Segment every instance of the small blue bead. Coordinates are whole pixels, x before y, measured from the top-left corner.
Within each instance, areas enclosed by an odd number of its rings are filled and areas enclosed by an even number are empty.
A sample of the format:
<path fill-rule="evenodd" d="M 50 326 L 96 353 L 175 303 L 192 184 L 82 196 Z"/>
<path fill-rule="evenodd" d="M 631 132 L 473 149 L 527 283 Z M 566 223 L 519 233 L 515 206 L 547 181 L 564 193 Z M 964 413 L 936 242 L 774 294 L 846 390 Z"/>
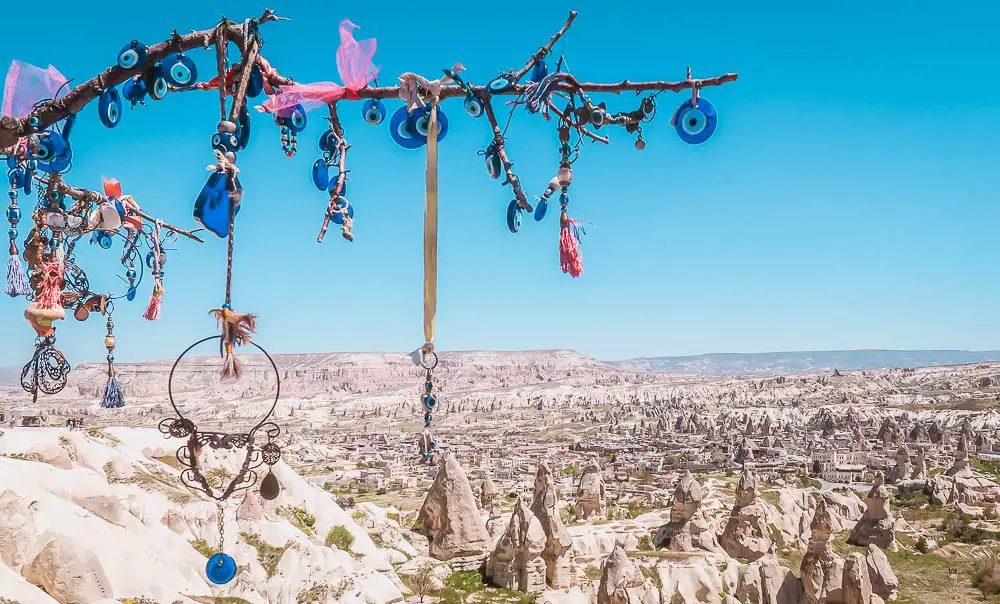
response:
<path fill-rule="evenodd" d="M 235 562 L 231 556 L 223 553 L 217 553 L 208 559 L 206 566 L 206 574 L 208 578 L 212 583 L 220 585 L 228 583 L 235 577 L 237 570 Z"/>
<path fill-rule="evenodd" d="M 11 239 L 15 239 L 18 235 L 18 231 L 17 230 L 12 228 L 13 229 L 9 229 L 8 233 L 8 237 Z"/>
<path fill-rule="evenodd" d="M 429 413 L 424 416 L 425 423 L 429 424 L 432 422 L 433 418 L 432 414 Z"/>

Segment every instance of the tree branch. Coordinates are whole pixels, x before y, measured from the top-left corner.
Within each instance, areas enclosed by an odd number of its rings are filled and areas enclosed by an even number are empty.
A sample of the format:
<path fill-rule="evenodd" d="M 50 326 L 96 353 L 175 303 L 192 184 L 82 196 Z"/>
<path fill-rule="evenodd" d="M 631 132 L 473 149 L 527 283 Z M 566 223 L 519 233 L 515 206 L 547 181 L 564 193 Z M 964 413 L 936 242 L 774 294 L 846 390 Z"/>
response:
<path fill-rule="evenodd" d="M 571 115 L 562 112 L 553 104 L 551 100 L 547 100 L 547 105 L 552 112 L 565 121 L 568 125 L 572 127 L 582 134 L 591 138 L 596 141 L 606 144 L 610 143 L 609 139 L 591 132 L 575 121 Z"/>
<path fill-rule="evenodd" d="M 492 100 L 487 94 L 480 97 L 483 101 L 484 111 L 494 133 L 494 144 L 497 154 L 503 165 L 507 178 L 502 184 L 510 184 L 514 192 L 516 200 L 521 208 L 529 212 L 533 209 L 526 196 L 522 188 L 518 177 L 512 168 L 512 164 L 507 155 L 505 147 L 505 142 L 492 106 Z"/>
<path fill-rule="evenodd" d="M 38 130 L 42 130 L 72 114 L 80 112 L 87 104 L 98 97 L 103 88 L 117 85 L 143 72 L 143 68 L 124 69 L 115 64 L 93 78 L 75 87 L 62 97 L 46 103 L 31 114 L 39 119 Z M 180 35 L 175 33 L 168 39 L 148 47 L 146 66 L 161 60 L 169 54 L 200 48 L 210 48 L 215 44 L 215 28 Z M 0 120 L 0 149 L 11 147 L 20 139 L 33 131 L 28 123 L 29 117 L 17 118 L 2 116 Z M 243 48 L 245 44 L 243 26 L 228 21 L 219 25 L 226 40 L 233 42 Z M 289 84 L 292 80 L 272 71 L 265 71 L 265 76 L 272 85 Z M 272 11 L 266 11 L 260 22 L 280 20 Z"/>
<path fill-rule="evenodd" d="M 548 44 L 537 51 L 522 69 L 514 74 L 514 80 L 519 81 L 533 66 L 537 61 L 542 59 L 551 52 L 553 46 L 567 31 L 578 14 L 577 11 L 570 11 L 567 21 L 559 31 L 553 35 Z"/>
<path fill-rule="evenodd" d="M 336 185 L 331 191 L 328 205 L 316 243 L 321 243 L 325 235 L 333 215 L 337 213 L 336 203 L 340 198 L 346 178 L 346 154 L 349 147 L 346 142 L 344 130 L 337 111 L 336 104 L 330 104 L 329 109 L 331 129 L 338 138 L 338 173 Z M 350 230 L 350 219 L 344 207 L 344 223 L 341 233 L 346 240 L 353 241 L 353 236 Z"/>
<path fill-rule="evenodd" d="M 108 198 L 98 192 L 71 186 L 61 181 L 50 180 L 43 178 L 36 178 L 37 181 L 46 185 L 53 185 L 55 189 L 78 202 L 101 204 Z M 161 227 L 189 238 L 199 243 L 204 243 L 203 239 L 191 232 L 162 221 L 134 206 L 130 208 L 138 215 L 144 219 L 153 222 L 159 222 Z"/>

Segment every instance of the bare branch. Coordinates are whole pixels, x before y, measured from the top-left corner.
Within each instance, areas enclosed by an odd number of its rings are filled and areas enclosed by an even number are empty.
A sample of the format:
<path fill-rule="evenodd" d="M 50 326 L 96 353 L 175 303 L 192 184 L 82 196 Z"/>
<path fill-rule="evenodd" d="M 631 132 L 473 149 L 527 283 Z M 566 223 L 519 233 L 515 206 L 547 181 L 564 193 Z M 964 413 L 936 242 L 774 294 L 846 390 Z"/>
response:
<path fill-rule="evenodd" d="M 546 55 L 550 53 L 553 46 L 567 31 L 578 14 L 577 11 L 570 11 L 567 21 L 559 31 L 553 35 L 548 44 L 537 51 L 522 69 L 514 74 L 514 80 L 519 81 L 533 66 L 536 62 L 543 59 Z"/>
<path fill-rule="evenodd" d="M 104 87 L 115 86 L 141 73 L 143 68 L 124 69 L 115 64 L 93 78 L 75 87 L 62 97 L 46 104 L 36 110 L 33 114 L 39 121 L 38 130 L 44 129 L 72 114 L 80 112 L 88 103 L 97 98 Z M 210 48 L 215 44 L 214 37 L 217 28 L 212 28 L 181 35 L 176 32 L 168 39 L 147 48 L 147 65 L 161 60 L 170 54 L 200 48 Z M 0 120 L 0 149 L 13 146 L 19 138 L 26 136 L 32 131 L 28 123 L 28 117 L 18 118 L 3 116 Z M 222 27 L 225 38 L 243 48 L 245 44 L 243 39 L 244 35 L 242 26 L 227 21 Z M 291 80 L 282 76 L 273 70 L 263 70 L 265 76 L 272 85 L 289 84 Z M 277 20 L 273 17 L 266 20 Z"/>
<path fill-rule="evenodd" d="M 507 155 L 505 147 L 505 142 L 492 106 L 492 100 L 487 94 L 479 98 L 483 99 L 484 111 L 494 133 L 494 144 L 498 156 L 502 163 L 507 177 L 503 184 L 510 184 L 520 207 L 529 212 L 533 209 L 526 196 L 522 188 L 518 177 L 512 168 L 512 164 Z"/>
<path fill-rule="evenodd" d="M 583 135 L 587 136 L 599 142 L 606 144 L 610 143 L 610 139 L 598 135 L 589 131 L 573 119 L 571 115 L 562 112 L 549 100 L 547 104 L 550 110 L 554 112 L 559 117 L 565 121 L 568 125 L 575 129 Z"/>
<path fill-rule="evenodd" d="M 339 119 L 336 104 L 330 104 L 329 109 L 331 129 L 338 138 L 338 173 L 336 185 L 330 192 L 328 207 L 316 242 L 321 243 L 325 235 L 333 215 L 339 212 L 335 204 L 341 196 L 346 178 L 346 155 L 348 148 L 343 127 Z M 350 217 L 344 212 L 344 223 L 342 227 L 342 234 L 345 239 L 353 242 L 353 236 L 350 230 Z M 342 209 L 346 212 L 346 207 Z"/>

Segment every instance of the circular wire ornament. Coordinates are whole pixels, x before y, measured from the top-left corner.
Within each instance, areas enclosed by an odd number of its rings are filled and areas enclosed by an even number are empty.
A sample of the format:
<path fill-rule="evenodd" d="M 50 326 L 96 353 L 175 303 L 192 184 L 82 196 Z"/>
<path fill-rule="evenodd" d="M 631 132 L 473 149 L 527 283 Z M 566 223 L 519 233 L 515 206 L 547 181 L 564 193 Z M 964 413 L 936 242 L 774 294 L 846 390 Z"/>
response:
<path fill-rule="evenodd" d="M 246 433 L 232 433 L 207 431 L 199 431 L 195 423 L 181 412 L 174 399 L 172 387 L 173 377 L 180 362 L 191 350 L 208 341 L 222 338 L 221 334 L 204 338 L 192 344 L 179 355 L 172 366 L 168 379 L 168 399 L 177 417 L 163 418 L 157 428 L 168 438 L 187 438 L 187 443 L 178 449 L 175 456 L 182 467 L 181 480 L 184 485 L 197 490 L 218 501 L 224 501 L 236 492 L 246 490 L 256 484 L 258 476 L 255 470 L 266 463 L 271 466 L 280 459 L 280 448 L 272 441 L 280 435 L 280 427 L 269 420 L 275 410 L 280 394 L 281 379 L 276 363 L 266 350 L 253 341 L 247 343 L 263 354 L 275 372 L 276 390 L 272 404 L 262 419 Z M 246 454 L 240 469 L 230 483 L 221 487 L 214 487 L 203 474 L 198 455 L 205 446 L 215 449 L 229 450 L 246 448 Z M 254 443 L 257 433 L 262 431 L 269 441 L 261 447 L 255 447 Z"/>

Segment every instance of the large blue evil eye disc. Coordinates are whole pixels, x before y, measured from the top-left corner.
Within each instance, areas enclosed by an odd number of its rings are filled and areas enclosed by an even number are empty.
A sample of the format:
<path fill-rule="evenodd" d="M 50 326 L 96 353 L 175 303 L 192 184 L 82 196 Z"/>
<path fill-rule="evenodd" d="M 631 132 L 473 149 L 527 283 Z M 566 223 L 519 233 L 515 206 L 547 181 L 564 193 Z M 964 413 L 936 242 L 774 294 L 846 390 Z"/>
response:
<path fill-rule="evenodd" d="M 546 215 L 548 202 L 543 199 L 535 207 L 533 216 L 536 221 L 540 221 L 544 219 L 545 215 Z"/>
<path fill-rule="evenodd" d="M 363 119 L 370 125 L 377 125 L 381 124 L 385 117 L 386 111 L 383 103 L 375 99 L 369 99 L 364 104 L 362 108 Z"/>
<path fill-rule="evenodd" d="M 312 170 L 312 176 L 313 182 L 317 189 L 321 191 L 325 191 L 329 188 L 330 182 L 329 167 L 324 159 L 318 159 L 314 164 Z"/>
<path fill-rule="evenodd" d="M 121 100 L 117 89 L 113 87 L 109 87 L 102 91 L 98 101 L 99 118 L 104 125 L 109 128 L 115 127 L 119 122 L 121 118 Z"/>
<path fill-rule="evenodd" d="M 219 585 L 225 584 L 229 582 L 235 577 L 237 569 L 235 562 L 232 557 L 224 553 L 216 553 L 210 557 L 206 565 L 206 574 L 209 580 L 213 583 Z"/>
<path fill-rule="evenodd" d="M 402 148 L 411 150 L 416 149 L 424 145 L 426 141 L 426 138 L 419 137 L 410 123 L 409 114 L 405 105 L 395 111 L 390 119 L 389 128 L 390 135 L 394 142 Z"/>
<path fill-rule="evenodd" d="M 145 63 L 147 56 L 147 49 L 145 45 L 134 40 L 123 47 L 119 52 L 117 60 L 118 65 L 124 69 L 130 69 L 138 67 Z"/>
<path fill-rule="evenodd" d="M 192 59 L 182 53 L 171 54 L 162 61 L 162 74 L 169 84 L 176 87 L 183 88 L 193 85 L 197 79 L 197 69 L 196 65 Z"/>
<path fill-rule="evenodd" d="M 700 144 L 709 139 L 715 131 L 717 124 L 717 114 L 713 105 L 705 99 L 701 98 L 695 108 L 690 100 L 686 100 L 678 109 L 675 118 L 675 129 L 680 139 L 689 144 Z"/>

